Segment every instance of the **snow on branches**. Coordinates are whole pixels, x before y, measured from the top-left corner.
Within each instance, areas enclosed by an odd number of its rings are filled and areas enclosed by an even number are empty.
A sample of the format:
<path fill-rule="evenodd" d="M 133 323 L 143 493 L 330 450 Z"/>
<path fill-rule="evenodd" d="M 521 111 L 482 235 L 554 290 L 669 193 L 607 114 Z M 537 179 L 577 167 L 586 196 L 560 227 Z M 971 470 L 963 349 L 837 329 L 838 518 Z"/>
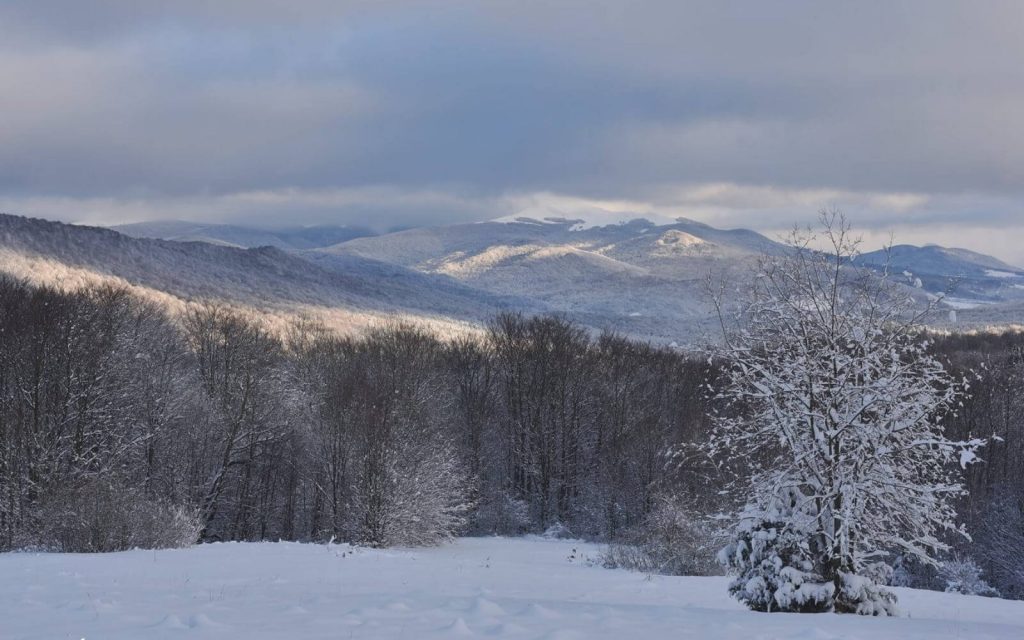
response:
<path fill-rule="evenodd" d="M 933 355 L 919 321 L 932 309 L 919 292 L 890 283 L 883 273 L 857 268 L 858 245 L 842 215 L 824 212 L 822 237 L 794 231 L 783 254 L 762 257 L 744 307 L 729 322 L 720 304 L 726 338 L 722 356 L 728 371 L 714 392 L 730 409 L 719 414 L 705 451 L 717 460 L 739 462 L 745 471 L 739 484 L 748 507 L 736 520 L 735 537 L 724 563 L 744 582 L 732 592 L 753 607 L 765 610 L 831 610 L 876 614 L 893 613 L 893 597 L 879 589 L 868 576 L 873 565 L 895 550 L 931 563 L 935 553 L 946 549 L 942 534 L 957 530 L 952 500 L 964 492 L 958 469 L 973 461 L 981 440 L 951 441 L 943 435 L 942 418 L 955 410 L 969 382 L 953 378 Z M 776 564 L 769 573 L 782 579 L 764 581 L 764 558 Z M 763 583 L 769 594 L 750 592 Z M 808 580 L 820 583 L 822 589 L 811 589 Z"/>

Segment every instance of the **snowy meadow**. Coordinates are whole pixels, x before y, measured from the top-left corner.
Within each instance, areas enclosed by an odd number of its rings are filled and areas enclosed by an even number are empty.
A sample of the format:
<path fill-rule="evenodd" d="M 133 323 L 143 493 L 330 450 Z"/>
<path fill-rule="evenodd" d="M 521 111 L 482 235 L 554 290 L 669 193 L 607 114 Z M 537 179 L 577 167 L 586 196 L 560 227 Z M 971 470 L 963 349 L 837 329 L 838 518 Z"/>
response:
<path fill-rule="evenodd" d="M 688 638 L 741 640 L 794 638 L 819 640 L 864 638 L 869 640 L 1012 639 L 1024 638 L 1024 602 L 897 588 L 904 617 L 883 618 L 830 614 L 753 613 L 727 595 L 725 578 L 652 576 L 636 572 L 605 569 L 593 562 L 601 553 L 598 545 L 566 540 L 486 537 L 462 539 L 436 548 L 375 550 L 342 545 L 286 543 L 218 543 L 177 550 L 123 552 L 110 554 L 0 554 L 0 638 L 24 640 L 83 637 L 87 640 L 172 639 L 365 639 L 494 638 L 566 640 L 640 638 L 647 640 Z"/>

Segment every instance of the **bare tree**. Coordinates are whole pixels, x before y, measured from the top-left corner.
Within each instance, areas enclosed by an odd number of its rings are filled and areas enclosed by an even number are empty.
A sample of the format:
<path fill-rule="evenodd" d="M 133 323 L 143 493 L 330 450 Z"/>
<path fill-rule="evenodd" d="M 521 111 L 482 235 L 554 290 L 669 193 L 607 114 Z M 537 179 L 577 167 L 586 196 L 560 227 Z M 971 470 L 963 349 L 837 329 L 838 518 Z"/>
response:
<path fill-rule="evenodd" d="M 208 476 L 201 500 L 205 536 L 215 535 L 212 527 L 219 516 L 226 491 L 233 488 L 234 507 L 231 520 L 223 519 L 215 534 L 232 538 L 245 537 L 250 533 L 252 511 L 259 503 L 258 497 L 252 495 L 253 484 L 259 480 L 259 463 L 271 455 L 289 433 L 291 427 L 287 406 L 287 387 L 283 382 L 282 343 L 266 330 L 222 305 L 205 304 L 191 310 L 185 318 L 186 332 L 195 355 L 202 387 L 212 402 L 216 429 L 212 435 L 213 441 L 200 447 L 211 454 Z"/>

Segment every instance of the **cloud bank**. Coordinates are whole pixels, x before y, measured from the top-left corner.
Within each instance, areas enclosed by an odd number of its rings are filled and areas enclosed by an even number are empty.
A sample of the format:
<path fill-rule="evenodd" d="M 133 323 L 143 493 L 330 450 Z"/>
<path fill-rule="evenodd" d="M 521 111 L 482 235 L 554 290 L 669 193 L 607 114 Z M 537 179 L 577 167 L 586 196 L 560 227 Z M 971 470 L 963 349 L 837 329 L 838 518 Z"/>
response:
<path fill-rule="evenodd" d="M 0 210 L 100 224 L 166 217 L 258 224 L 344 222 L 387 227 L 489 219 L 532 207 L 617 207 L 771 231 L 810 220 L 823 205 L 844 207 L 873 240 L 894 231 L 899 241 L 960 243 L 962 239 L 1022 264 L 1024 252 L 1006 238 L 1024 236 L 1024 72 L 1023 5 L 1018 2 L 680 2 L 676 1 L 360 2 L 237 0 L 140 3 L 123 0 L 28 0 L 0 6 L 0 169 Z"/>

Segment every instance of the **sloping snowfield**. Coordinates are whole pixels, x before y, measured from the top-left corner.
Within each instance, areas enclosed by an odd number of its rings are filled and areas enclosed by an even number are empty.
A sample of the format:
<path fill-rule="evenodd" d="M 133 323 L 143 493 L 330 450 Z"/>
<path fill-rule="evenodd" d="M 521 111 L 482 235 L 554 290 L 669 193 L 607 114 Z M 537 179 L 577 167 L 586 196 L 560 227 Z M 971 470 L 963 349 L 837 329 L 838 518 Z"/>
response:
<path fill-rule="evenodd" d="M 81 638 L 88 640 L 236 638 L 241 640 L 326 638 L 339 639 L 515 638 L 652 640 L 661 638 L 800 639 L 864 638 L 872 640 L 1024 638 L 1024 603 L 908 590 L 897 590 L 906 618 L 878 619 L 831 615 L 759 614 L 747 611 L 725 594 L 726 579 L 655 577 L 591 566 L 586 558 L 598 554 L 596 546 L 552 539 L 466 539 L 437 549 L 382 551 L 293 543 L 215 544 L 174 551 L 137 551 L 104 555 L 0 554 L 0 636 L 3 640 Z"/>

